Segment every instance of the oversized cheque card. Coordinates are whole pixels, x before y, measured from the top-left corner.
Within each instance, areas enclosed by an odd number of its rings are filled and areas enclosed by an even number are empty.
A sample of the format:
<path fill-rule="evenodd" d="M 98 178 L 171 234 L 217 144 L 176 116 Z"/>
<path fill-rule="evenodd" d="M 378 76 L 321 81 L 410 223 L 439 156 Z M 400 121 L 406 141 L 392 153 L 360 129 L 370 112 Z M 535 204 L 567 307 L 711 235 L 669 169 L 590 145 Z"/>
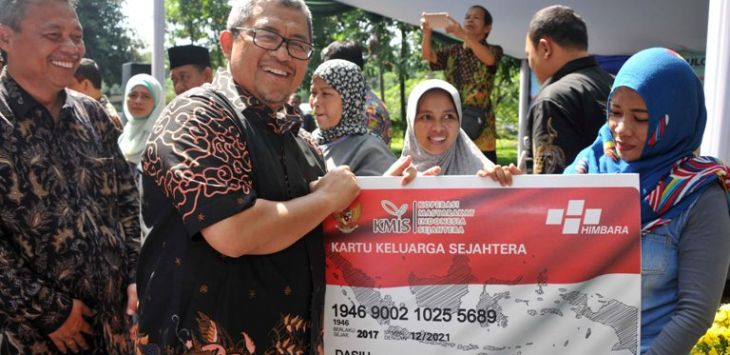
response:
<path fill-rule="evenodd" d="M 411 186 L 401 187 L 397 178 L 361 178 L 362 192 L 348 209 L 325 220 L 326 252 L 325 353 L 330 355 L 421 354 L 638 354 L 640 321 L 640 212 L 637 175 L 598 175 L 594 176 L 520 176 L 510 188 L 499 187 L 488 179 L 461 176 L 419 177 Z"/>

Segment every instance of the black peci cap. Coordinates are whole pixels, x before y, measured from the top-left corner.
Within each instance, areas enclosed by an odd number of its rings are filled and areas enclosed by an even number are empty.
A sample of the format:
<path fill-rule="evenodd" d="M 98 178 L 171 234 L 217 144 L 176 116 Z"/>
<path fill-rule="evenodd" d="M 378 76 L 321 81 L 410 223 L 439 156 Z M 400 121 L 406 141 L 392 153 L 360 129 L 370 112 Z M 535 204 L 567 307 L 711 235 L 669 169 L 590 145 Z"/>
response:
<path fill-rule="evenodd" d="M 178 46 L 169 48 L 168 53 L 170 64 L 170 69 L 190 64 L 200 65 L 204 67 L 211 67 L 210 55 L 208 49 L 206 48 L 194 45 L 185 45 L 183 46 Z"/>

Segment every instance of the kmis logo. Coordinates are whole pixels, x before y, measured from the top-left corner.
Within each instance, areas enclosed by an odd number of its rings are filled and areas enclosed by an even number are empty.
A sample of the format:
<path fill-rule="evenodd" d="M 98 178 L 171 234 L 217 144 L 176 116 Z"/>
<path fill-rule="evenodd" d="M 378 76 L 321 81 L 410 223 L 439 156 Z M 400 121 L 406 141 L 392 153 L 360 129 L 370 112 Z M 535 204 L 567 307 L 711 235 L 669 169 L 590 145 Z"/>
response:
<path fill-rule="evenodd" d="M 358 226 L 357 222 L 359 221 L 361 214 L 361 209 L 362 209 L 360 204 L 356 204 L 355 206 L 351 206 L 344 210 L 343 211 L 334 213 L 333 217 L 337 222 L 336 228 L 342 232 L 348 234 L 355 230 Z"/>
<path fill-rule="evenodd" d="M 612 226 L 600 224 L 603 209 L 597 208 L 591 208 L 585 209 L 585 200 L 569 200 L 567 209 L 549 209 L 547 215 L 545 225 L 562 225 L 562 233 L 570 235 L 579 234 L 599 235 L 604 234 L 628 234 L 628 226 Z"/>
<path fill-rule="evenodd" d="M 373 233 L 407 233 L 411 231 L 411 219 L 402 217 L 407 212 L 408 204 L 403 203 L 400 207 L 388 200 L 382 200 L 381 205 L 385 212 L 394 218 L 374 219 L 373 222 Z"/>

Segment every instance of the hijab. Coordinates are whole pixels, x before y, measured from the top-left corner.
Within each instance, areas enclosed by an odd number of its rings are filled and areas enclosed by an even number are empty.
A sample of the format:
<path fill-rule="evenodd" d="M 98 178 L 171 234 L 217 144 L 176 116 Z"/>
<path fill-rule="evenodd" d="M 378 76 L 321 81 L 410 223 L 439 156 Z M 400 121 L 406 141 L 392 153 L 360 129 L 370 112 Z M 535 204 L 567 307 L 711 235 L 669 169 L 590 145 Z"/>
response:
<path fill-rule="evenodd" d="M 137 74 L 129 79 L 125 88 L 123 109 L 125 116 L 128 120 L 118 140 L 118 144 L 125 158 L 128 162 L 136 164 L 140 162 L 148 138 L 155 122 L 164 107 L 164 95 L 160 84 L 153 76 L 146 74 Z M 154 101 L 154 105 L 152 111 L 147 116 L 141 117 L 134 117 L 128 108 L 126 101 L 129 94 L 136 86 L 144 86 L 151 94 Z"/>
<path fill-rule="evenodd" d="M 713 157 L 698 157 L 694 155 L 702 140 L 706 122 L 706 112 L 702 83 L 685 60 L 673 51 L 663 48 L 651 48 L 639 52 L 630 58 L 621 68 L 616 77 L 608 99 L 608 107 L 617 88 L 626 87 L 636 91 L 645 102 L 649 113 L 648 136 L 639 159 L 631 162 L 622 161 L 616 152 L 612 134 L 607 124 L 600 129 L 598 138 L 592 145 L 581 152 L 573 163 L 566 169 L 566 173 L 639 173 L 642 210 L 642 230 L 646 233 L 661 225 L 666 224 L 691 206 L 712 183 L 719 180 L 725 189 L 730 185 L 729 168 Z"/>
<path fill-rule="evenodd" d="M 342 102 L 342 116 L 337 125 L 326 129 L 318 129 L 314 135 L 317 139 L 320 145 L 329 143 L 341 137 L 348 135 L 359 135 L 368 133 L 366 124 L 362 118 L 365 106 L 366 86 L 366 82 L 361 70 L 356 64 L 340 59 L 327 60 L 319 66 L 312 75 L 320 78 L 340 94 Z"/>
<path fill-rule="evenodd" d="M 441 166 L 443 175 L 473 175 L 486 166 L 494 165 L 482 153 L 463 130 L 459 128 L 459 134 L 451 147 L 441 154 L 430 154 L 418 144 L 414 130 L 417 113 L 418 105 L 423 95 L 432 90 L 442 90 L 450 96 L 456 109 L 460 123 L 462 118 L 462 112 L 460 96 L 455 87 L 443 80 L 432 79 L 423 81 L 414 87 L 408 98 L 407 111 L 407 127 L 402 156 L 411 155 L 418 171 L 424 171 L 434 166 Z"/>

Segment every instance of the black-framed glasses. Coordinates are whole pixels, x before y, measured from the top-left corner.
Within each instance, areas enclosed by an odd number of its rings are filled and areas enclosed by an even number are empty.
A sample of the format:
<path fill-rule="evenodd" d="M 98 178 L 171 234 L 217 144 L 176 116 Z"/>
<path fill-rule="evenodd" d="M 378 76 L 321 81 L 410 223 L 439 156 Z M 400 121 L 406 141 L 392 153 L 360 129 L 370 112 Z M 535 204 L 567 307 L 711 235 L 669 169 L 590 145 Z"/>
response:
<path fill-rule="evenodd" d="M 286 48 L 289 55 L 295 59 L 304 60 L 308 60 L 311 56 L 313 52 L 313 45 L 301 40 L 286 38 L 275 32 L 268 30 L 257 28 L 235 27 L 230 30 L 235 34 L 243 32 L 251 33 L 254 45 L 264 49 L 274 51 L 280 48 L 282 44 L 286 43 Z"/>

